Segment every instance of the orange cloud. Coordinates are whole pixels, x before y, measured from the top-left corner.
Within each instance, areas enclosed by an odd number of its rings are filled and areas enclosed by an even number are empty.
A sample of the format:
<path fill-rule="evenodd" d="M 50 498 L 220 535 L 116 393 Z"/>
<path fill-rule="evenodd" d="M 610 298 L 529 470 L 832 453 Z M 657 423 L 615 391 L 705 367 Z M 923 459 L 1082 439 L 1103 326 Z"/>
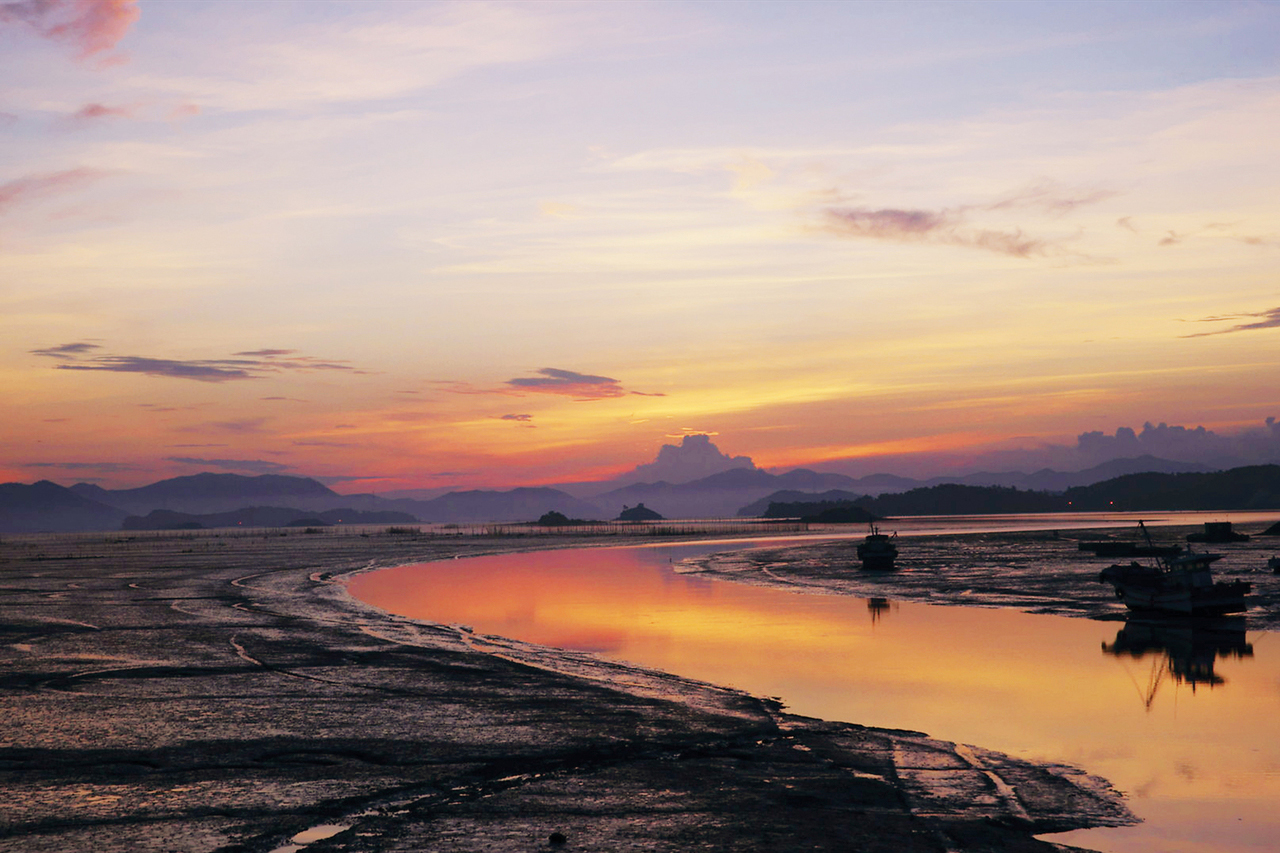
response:
<path fill-rule="evenodd" d="M 30 26 L 43 37 L 71 45 L 77 49 L 79 58 L 83 59 L 109 51 L 123 38 L 140 15 L 135 0 L 25 0 L 21 2 L 0 5 L 0 22 L 16 21 Z"/>

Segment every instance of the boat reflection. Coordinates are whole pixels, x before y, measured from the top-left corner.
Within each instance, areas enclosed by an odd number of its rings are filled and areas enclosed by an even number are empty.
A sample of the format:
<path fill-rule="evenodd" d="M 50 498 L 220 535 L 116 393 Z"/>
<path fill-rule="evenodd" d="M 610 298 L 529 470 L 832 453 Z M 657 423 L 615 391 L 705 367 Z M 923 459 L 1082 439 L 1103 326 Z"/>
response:
<path fill-rule="evenodd" d="M 1227 682 L 1214 669 L 1218 658 L 1248 658 L 1253 656 L 1253 646 L 1246 640 L 1245 619 L 1241 617 L 1194 622 L 1152 619 L 1130 620 L 1120 629 L 1113 643 L 1102 642 L 1102 649 L 1105 654 L 1137 660 L 1152 657 L 1152 666 L 1146 687 L 1139 689 L 1145 705 L 1150 708 L 1165 677 L 1172 677 L 1176 683 L 1189 685 L 1193 691 L 1200 685 L 1212 688 Z"/>
<path fill-rule="evenodd" d="M 873 597 L 866 600 L 867 608 L 871 617 L 871 621 L 873 625 L 877 624 L 890 611 L 891 607 L 889 599 L 881 597 Z"/>

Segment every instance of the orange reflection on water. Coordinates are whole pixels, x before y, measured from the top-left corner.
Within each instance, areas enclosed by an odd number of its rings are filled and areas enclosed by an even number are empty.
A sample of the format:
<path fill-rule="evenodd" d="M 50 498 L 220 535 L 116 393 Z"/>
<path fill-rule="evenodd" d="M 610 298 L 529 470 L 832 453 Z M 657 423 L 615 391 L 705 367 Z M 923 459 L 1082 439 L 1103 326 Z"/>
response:
<path fill-rule="evenodd" d="M 1214 839 L 1185 850 L 1263 851 L 1280 832 L 1280 738 L 1280 656 L 1252 652 L 1262 634 L 1230 636 L 1220 654 L 1182 635 L 1119 623 L 1032 615 L 1013 611 L 875 602 L 844 596 L 804 594 L 677 574 L 672 561 L 723 548 L 724 544 L 657 548 L 600 548 L 471 558 L 372 572 L 351 582 L 354 596 L 394 613 L 550 646 L 585 650 L 766 696 L 780 696 L 796 713 L 869 725 L 912 729 L 1025 757 L 1070 762 L 1111 780 L 1149 822 L 1142 827 L 1074 833 L 1071 843 L 1109 851 L 1169 851 L 1171 837 Z"/>

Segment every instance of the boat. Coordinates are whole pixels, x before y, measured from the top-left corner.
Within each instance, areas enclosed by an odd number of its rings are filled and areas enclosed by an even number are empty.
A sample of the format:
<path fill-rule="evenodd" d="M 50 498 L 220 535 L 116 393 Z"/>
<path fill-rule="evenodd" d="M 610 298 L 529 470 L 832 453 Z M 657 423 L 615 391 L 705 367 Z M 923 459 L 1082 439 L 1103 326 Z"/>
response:
<path fill-rule="evenodd" d="M 873 522 L 870 526 L 870 532 L 857 547 L 857 555 L 864 569 L 871 569 L 884 570 L 894 568 L 895 561 L 898 555 L 896 544 L 897 534 L 889 535 L 881 534 Z"/>
<path fill-rule="evenodd" d="M 1115 564 L 1102 571 L 1098 577 L 1099 582 L 1112 584 L 1117 597 L 1132 611 L 1198 616 L 1212 616 L 1244 612 L 1247 606 L 1246 597 L 1252 585 L 1245 581 L 1214 582 L 1210 566 L 1222 555 L 1189 551 L 1178 555 L 1157 557 L 1149 564 L 1133 562 L 1127 565 Z M 1150 543 L 1150 536 L 1140 521 L 1139 526 Z"/>
<path fill-rule="evenodd" d="M 1224 522 L 1205 522 L 1203 532 L 1187 534 L 1187 542 L 1216 543 L 1225 543 L 1249 541 L 1250 536 L 1233 530 L 1232 523 L 1228 521 Z"/>
<path fill-rule="evenodd" d="M 1280 574 L 1280 556 L 1273 556 L 1268 561 L 1267 566 L 1273 573 Z"/>

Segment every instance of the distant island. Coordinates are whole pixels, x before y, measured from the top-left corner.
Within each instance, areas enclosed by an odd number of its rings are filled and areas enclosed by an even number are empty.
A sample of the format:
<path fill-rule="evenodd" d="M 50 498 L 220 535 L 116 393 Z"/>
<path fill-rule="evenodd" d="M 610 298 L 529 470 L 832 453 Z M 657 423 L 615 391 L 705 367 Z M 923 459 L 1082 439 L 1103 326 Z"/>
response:
<path fill-rule="evenodd" d="M 632 522 L 655 521 L 665 520 L 663 516 L 657 512 L 646 507 L 644 503 L 640 503 L 634 507 L 624 507 L 622 511 L 617 518 L 618 521 Z"/>

